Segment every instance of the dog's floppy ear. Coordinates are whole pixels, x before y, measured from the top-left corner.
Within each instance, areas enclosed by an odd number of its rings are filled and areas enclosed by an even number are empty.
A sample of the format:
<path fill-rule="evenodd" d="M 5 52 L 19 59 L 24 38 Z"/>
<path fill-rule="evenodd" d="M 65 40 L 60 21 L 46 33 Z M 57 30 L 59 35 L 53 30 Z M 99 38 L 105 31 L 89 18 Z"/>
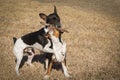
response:
<path fill-rule="evenodd" d="M 48 16 L 43 13 L 41 13 L 39 14 L 40 18 L 42 18 L 45 22 L 47 18 L 47 17 Z"/>
<path fill-rule="evenodd" d="M 54 13 L 58 14 L 57 13 L 57 10 L 55 4 L 54 6 Z"/>

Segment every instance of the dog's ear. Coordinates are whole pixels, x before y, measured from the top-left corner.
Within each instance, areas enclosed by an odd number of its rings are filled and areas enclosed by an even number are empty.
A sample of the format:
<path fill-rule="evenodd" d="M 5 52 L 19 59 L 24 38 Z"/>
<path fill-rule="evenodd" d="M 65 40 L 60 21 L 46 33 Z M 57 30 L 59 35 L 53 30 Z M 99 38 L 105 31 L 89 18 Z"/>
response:
<path fill-rule="evenodd" d="M 43 13 L 41 13 L 39 14 L 40 18 L 42 18 L 45 22 L 47 18 L 47 17 L 48 16 Z"/>
<path fill-rule="evenodd" d="M 57 10 L 55 4 L 54 6 L 54 13 L 58 14 L 57 13 Z"/>

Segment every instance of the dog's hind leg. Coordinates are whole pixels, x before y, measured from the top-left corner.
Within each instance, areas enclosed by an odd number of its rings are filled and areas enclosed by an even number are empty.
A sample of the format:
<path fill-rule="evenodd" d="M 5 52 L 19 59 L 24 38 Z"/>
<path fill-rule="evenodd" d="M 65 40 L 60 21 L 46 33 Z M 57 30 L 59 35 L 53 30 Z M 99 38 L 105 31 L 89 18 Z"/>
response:
<path fill-rule="evenodd" d="M 22 60 L 23 57 L 23 53 L 20 54 L 22 55 L 17 56 L 17 60 L 15 69 L 17 74 L 18 76 L 19 74 L 19 70 L 20 64 Z"/>
<path fill-rule="evenodd" d="M 48 64 L 49 60 L 47 58 L 45 61 L 45 67 L 46 71 L 48 68 Z"/>
<path fill-rule="evenodd" d="M 27 64 L 31 66 L 33 66 L 32 61 L 32 60 L 34 56 L 34 54 L 31 54 L 33 55 L 28 56 Z"/>
<path fill-rule="evenodd" d="M 53 59 L 52 61 L 51 59 L 47 70 L 46 76 L 45 74 L 44 79 L 49 79 L 52 67 L 53 63 Z"/>
<path fill-rule="evenodd" d="M 45 59 L 45 66 L 46 74 L 47 72 L 49 61 L 48 59 Z"/>
<path fill-rule="evenodd" d="M 32 60 L 34 56 L 35 53 L 34 48 L 30 47 L 28 47 L 24 49 L 24 52 L 28 53 L 28 57 L 27 64 L 29 64 L 30 66 L 34 66 L 32 64 Z"/>

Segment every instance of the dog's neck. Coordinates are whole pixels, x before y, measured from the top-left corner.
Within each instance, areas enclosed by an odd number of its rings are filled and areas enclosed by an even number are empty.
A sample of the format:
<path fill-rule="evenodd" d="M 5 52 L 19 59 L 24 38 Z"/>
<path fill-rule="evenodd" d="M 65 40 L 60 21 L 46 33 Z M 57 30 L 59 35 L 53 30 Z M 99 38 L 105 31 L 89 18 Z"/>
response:
<path fill-rule="evenodd" d="M 60 38 L 60 31 L 59 31 L 55 28 L 53 26 L 52 31 L 49 32 L 50 37 L 54 42 L 58 43 L 62 43 L 62 40 Z"/>
<path fill-rule="evenodd" d="M 57 37 L 53 35 L 51 35 L 51 37 L 52 41 L 56 43 L 60 42 L 58 37 Z"/>

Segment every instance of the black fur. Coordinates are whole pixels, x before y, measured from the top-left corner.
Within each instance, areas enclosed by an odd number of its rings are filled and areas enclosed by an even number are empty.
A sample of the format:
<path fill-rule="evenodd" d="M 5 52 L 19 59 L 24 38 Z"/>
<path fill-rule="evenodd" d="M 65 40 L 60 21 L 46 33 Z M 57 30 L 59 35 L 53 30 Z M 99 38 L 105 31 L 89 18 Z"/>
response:
<path fill-rule="evenodd" d="M 36 42 L 40 44 L 44 47 L 48 42 L 46 37 L 45 36 L 46 32 L 45 34 L 44 28 L 43 28 L 38 31 L 27 34 L 21 37 L 21 38 L 23 41 L 25 43 L 29 45 L 32 45 L 36 43 Z"/>
<path fill-rule="evenodd" d="M 58 28 L 62 27 L 61 26 L 60 19 L 57 13 L 53 13 L 49 15 L 48 14 L 46 21 L 46 23 L 50 24 L 54 24 L 52 25 Z"/>

